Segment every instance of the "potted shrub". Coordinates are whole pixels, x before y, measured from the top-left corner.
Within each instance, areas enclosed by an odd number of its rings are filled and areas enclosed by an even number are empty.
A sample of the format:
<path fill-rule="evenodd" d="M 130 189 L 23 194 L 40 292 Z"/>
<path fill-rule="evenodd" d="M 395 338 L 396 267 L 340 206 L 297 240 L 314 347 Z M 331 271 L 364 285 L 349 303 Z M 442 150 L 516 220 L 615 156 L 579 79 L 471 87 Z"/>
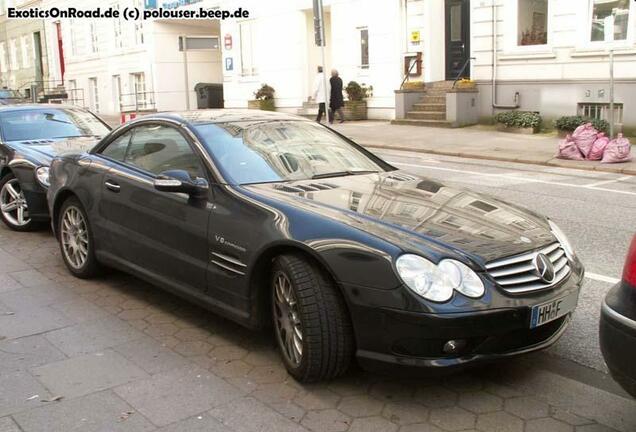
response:
<path fill-rule="evenodd" d="M 274 96 L 275 90 L 270 86 L 266 84 L 262 84 L 262 86 L 254 93 L 255 99 L 248 101 L 248 109 L 257 109 L 269 111 L 275 111 L 275 107 Z"/>
<path fill-rule="evenodd" d="M 578 115 L 576 116 L 564 116 L 557 119 L 554 124 L 556 129 L 559 131 L 559 136 L 564 136 L 568 134 L 573 132 L 576 128 L 582 124 L 590 122 L 598 131 L 603 132 L 607 135 L 609 134 L 609 124 L 607 121 L 600 119 L 592 119 L 583 117 Z"/>
<path fill-rule="evenodd" d="M 538 132 L 541 126 L 542 119 L 538 112 L 520 111 L 506 111 L 498 113 L 495 117 L 495 121 L 497 125 L 497 129 L 501 131 L 508 132 L 530 134 Z"/>
<path fill-rule="evenodd" d="M 372 95 L 372 86 L 361 85 L 354 81 L 350 81 L 344 89 L 347 95 L 347 99 L 344 107 L 345 119 L 350 120 L 367 120 L 367 106 L 366 99 Z"/>

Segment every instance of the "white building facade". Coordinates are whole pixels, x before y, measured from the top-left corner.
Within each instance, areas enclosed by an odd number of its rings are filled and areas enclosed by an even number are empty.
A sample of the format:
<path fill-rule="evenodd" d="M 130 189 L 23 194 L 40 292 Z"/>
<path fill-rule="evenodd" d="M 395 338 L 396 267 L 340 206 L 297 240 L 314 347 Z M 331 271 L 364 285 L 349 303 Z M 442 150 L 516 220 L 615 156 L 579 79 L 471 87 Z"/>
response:
<path fill-rule="evenodd" d="M 540 112 L 547 119 L 579 113 L 590 116 L 608 117 L 609 95 L 609 50 L 613 49 L 617 124 L 627 129 L 636 129 L 636 15 L 636 1 L 625 0 L 324 0 L 326 32 L 325 69 L 337 68 L 344 82 L 354 81 L 374 87 L 368 102 L 369 118 L 390 119 L 395 117 L 395 93 L 409 71 L 409 81 L 451 81 L 461 76 L 477 82 L 479 115 L 485 122 L 501 109 L 520 109 Z M 270 0 L 266 1 L 194 0 L 183 2 L 157 0 L 154 6 L 185 9 L 216 8 L 232 11 L 240 7 L 250 12 L 247 18 L 220 20 L 163 20 L 149 21 L 101 20 L 47 21 L 49 72 L 55 78 L 64 78 L 66 87 L 82 97 L 86 105 L 102 113 L 114 114 L 122 111 L 171 110 L 216 105 L 202 102 L 197 88 L 209 84 L 222 91 L 224 107 L 245 107 L 263 82 L 275 88 L 276 109 L 299 113 L 311 93 L 317 66 L 322 64 L 321 50 L 314 41 L 312 0 Z M 43 0 L 43 6 L 75 6 L 82 9 L 104 4 L 95 0 Z M 115 0 L 114 7 L 143 6 L 141 0 Z"/>

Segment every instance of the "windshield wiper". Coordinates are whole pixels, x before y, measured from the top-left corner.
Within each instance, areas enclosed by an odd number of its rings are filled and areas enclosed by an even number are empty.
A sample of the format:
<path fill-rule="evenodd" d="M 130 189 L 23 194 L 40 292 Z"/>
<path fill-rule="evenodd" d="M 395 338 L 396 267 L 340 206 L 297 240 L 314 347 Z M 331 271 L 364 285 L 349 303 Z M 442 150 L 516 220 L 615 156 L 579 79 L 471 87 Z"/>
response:
<path fill-rule="evenodd" d="M 345 170 L 347 171 L 342 171 L 326 173 L 316 174 L 312 176 L 312 179 L 320 179 L 345 176 L 359 175 L 375 173 L 379 171 L 371 170 Z"/>

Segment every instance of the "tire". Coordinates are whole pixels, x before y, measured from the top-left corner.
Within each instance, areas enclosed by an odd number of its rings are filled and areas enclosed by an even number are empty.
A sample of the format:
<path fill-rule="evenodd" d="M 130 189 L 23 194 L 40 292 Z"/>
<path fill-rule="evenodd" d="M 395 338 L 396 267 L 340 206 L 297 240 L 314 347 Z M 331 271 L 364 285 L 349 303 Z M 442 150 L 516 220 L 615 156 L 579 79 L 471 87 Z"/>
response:
<path fill-rule="evenodd" d="M 42 228 L 42 224 L 33 220 L 28 217 L 28 209 L 26 201 L 19 182 L 13 174 L 9 173 L 0 180 L 0 205 L 13 204 L 17 203 L 13 194 L 17 192 L 19 196 L 17 207 L 20 207 L 20 210 L 16 209 L 9 211 L 0 210 L 0 218 L 7 227 L 13 231 L 24 232 L 33 231 Z M 17 214 L 20 211 L 22 215 Z"/>
<path fill-rule="evenodd" d="M 76 197 L 70 197 L 61 206 L 57 223 L 57 229 L 58 239 L 63 260 L 69 271 L 75 276 L 82 279 L 87 279 L 98 275 L 101 271 L 101 267 L 95 256 L 95 246 L 93 235 L 88 216 L 81 203 Z M 81 242 L 85 247 L 85 251 L 78 246 Z M 70 223 L 69 220 L 76 220 L 77 224 Z M 78 259 L 81 254 L 83 259 Z M 68 244 L 72 243 L 75 247 Z M 72 252 L 76 251 L 77 255 Z"/>
<path fill-rule="evenodd" d="M 354 339 L 350 317 L 341 293 L 324 271 L 301 256 L 293 254 L 279 256 L 274 262 L 271 283 L 271 295 L 274 331 L 278 348 L 287 370 L 299 382 L 313 382 L 332 379 L 345 373 L 350 365 L 354 350 Z M 290 298 L 295 307 L 291 307 L 279 293 L 287 290 L 291 293 Z M 298 349 L 290 348 L 289 337 L 290 333 L 296 346 L 302 346 L 298 357 Z M 293 337 L 298 327 L 301 329 L 302 340 Z M 289 282 L 289 289 L 278 289 L 277 286 Z M 286 277 L 287 282 L 280 281 Z M 286 312 L 288 318 L 284 319 Z"/>

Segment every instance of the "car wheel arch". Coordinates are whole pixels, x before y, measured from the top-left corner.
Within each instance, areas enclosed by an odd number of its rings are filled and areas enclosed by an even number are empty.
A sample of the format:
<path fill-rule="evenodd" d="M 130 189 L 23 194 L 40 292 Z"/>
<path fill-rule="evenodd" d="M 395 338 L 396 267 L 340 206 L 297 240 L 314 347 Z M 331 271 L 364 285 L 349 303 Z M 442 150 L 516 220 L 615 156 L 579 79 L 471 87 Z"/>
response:
<path fill-rule="evenodd" d="M 15 173 L 8 167 L 6 166 L 2 168 L 2 169 L 0 172 L 0 179 L 1 179 L 10 174 L 13 174 L 15 177 Z"/>
<path fill-rule="evenodd" d="M 260 251 L 252 266 L 248 276 L 248 281 L 251 303 L 251 315 L 256 318 L 253 321 L 255 326 L 261 328 L 268 327 L 271 323 L 271 308 L 269 292 L 271 288 L 269 285 L 271 266 L 272 261 L 277 257 L 286 254 L 296 254 L 301 256 L 311 262 L 319 268 L 324 271 L 338 289 L 344 300 L 347 310 L 349 310 L 349 305 L 348 300 L 342 287 L 329 266 L 313 249 L 301 243 L 289 242 L 283 242 L 271 245 L 265 249 Z"/>

